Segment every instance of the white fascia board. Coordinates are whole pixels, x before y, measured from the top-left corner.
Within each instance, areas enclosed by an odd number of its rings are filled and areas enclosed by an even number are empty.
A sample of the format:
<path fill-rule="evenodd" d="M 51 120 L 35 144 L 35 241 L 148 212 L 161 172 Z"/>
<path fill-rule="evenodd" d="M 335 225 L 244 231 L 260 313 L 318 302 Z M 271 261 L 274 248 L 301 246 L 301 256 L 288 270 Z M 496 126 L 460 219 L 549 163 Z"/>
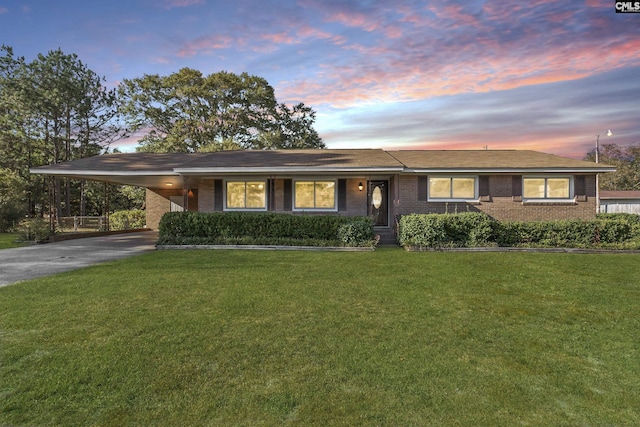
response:
<path fill-rule="evenodd" d="M 322 173 L 326 174 L 339 173 L 373 173 L 396 172 L 401 172 L 405 169 L 401 167 L 380 167 L 382 168 L 368 167 L 359 168 L 357 167 L 332 168 L 322 167 L 280 167 L 276 168 L 270 167 L 236 167 L 234 168 L 175 168 L 174 172 L 185 175 L 220 174 L 282 174 L 305 173 Z"/>
<path fill-rule="evenodd" d="M 486 169 L 475 169 L 471 168 L 465 169 L 404 169 L 406 173 L 426 174 L 431 173 L 467 173 L 482 173 L 486 174 L 495 173 L 519 173 L 523 174 L 534 173 L 590 173 L 611 172 L 615 172 L 616 168 L 611 168 L 528 168 L 530 169 L 514 168 Z"/>
<path fill-rule="evenodd" d="M 30 169 L 30 173 L 38 174 L 70 176 L 89 176 L 87 175 L 96 176 L 179 176 L 180 174 L 173 171 L 113 171 L 91 170 L 71 170 L 73 171 L 54 169 L 41 169 Z"/>

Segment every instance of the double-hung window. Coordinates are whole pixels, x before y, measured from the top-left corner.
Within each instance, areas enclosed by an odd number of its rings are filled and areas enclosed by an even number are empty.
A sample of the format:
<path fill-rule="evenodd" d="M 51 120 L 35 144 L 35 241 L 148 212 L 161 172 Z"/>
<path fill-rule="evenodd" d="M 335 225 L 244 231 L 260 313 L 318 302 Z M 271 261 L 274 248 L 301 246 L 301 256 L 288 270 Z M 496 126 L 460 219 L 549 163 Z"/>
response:
<path fill-rule="evenodd" d="M 540 200 L 547 199 L 558 200 L 569 199 L 571 191 L 571 181 L 570 177 L 523 177 L 523 195 L 524 199 L 536 199 Z"/>
<path fill-rule="evenodd" d="M 463 177 L 441 176 L 430 176 L 428 184 L 429 186 L 428 190 L 429 200 L 475 200 L 478 198 L 477 193 L 477 177 Z"/>
<path fill-rule="evenodd" d="M 226 181 L 226 210 L 266 210 L 266 181 Z"/>
<path fill-rule="evenodd" d="M 294 183 L 294 210 L 336 210 L 336 180 L 324 181 L 305 181 L 301 180 Z"/>

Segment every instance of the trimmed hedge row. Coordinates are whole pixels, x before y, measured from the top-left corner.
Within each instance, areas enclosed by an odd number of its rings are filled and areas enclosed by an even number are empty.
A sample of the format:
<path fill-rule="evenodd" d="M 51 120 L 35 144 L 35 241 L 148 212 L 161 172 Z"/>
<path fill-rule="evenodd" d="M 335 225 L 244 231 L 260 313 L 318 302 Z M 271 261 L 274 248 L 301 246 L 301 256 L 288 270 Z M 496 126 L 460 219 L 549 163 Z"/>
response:
<path fill-rule="evenodd" d="M 456 214 L 415 214 L 403 216 L 399 223 L 399 241 L 402 246 L 423 248 L 468 247 L 483 247 L 492 246 L 511 247 L 592 248 L 615 249 L 640 249 L 640 216 L 628 214 L 604 214 L 591 221 L 577 220 L 523 222 L 500 222 L 493 220 L 485 214 L 469 212 Z"/>
<path fill-rule="evenodd" d="M 373 225 L 369 217 L 353 217 L 314 215 L 298 215 L 271 213 L 223 212 L 207 213 L 190 211 L 186 212 L 171 212 L 164 214 L 159 223 L 159 245 L 209 244 L 241 244 L 264 245 L 313 246 L 337 246 L 360 247 L 373 246 L 377 243 L 374 238 Z"/>
<path fill-rule="evenodd" d="M 140 229 L 146 227 L 146 214 L 144 210 L 128 210 L 124 211 L 117 211 L 109 215 L 109 223 L 111 231 L 121 230 Z"/>
<path fill-rule="evenodd" d="M 399 241 L 402 246 L 409 247 L 431 248 L 454 247 L 470 247 L 489 246 L 492 240 L 494 221 L 486 214 L 471 212 L 455 214 L 413 214 L 402 216 L 399 223 Z"/>

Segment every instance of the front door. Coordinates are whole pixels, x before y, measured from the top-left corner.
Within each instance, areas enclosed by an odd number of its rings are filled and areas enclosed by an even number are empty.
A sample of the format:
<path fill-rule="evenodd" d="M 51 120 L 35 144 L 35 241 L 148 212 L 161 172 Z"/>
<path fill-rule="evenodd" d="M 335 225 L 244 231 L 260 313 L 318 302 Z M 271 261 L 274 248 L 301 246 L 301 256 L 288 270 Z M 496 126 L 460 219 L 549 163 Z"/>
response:
<path fill-rule="evenodd" d="M 374 226 L 388 226 L 388 193 L 389 181 L 384 180 L 369 181 L 369 187 L 368 206 L 369 216 L 372 218 Z"/>

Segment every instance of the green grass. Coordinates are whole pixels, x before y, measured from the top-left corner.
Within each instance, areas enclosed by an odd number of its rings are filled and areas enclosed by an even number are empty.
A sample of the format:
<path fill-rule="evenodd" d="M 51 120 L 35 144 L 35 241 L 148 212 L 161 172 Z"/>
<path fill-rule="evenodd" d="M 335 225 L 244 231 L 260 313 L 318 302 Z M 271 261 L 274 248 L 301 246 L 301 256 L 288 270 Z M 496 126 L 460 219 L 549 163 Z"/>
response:
<path fill-rule="evenodd" d="M 0 288 L 0 425 L 128 425 L 303 426 L 546 425 L 640 425 L 640 313 L 640 257 L 630 254 L 408 253 L 398 249 L 381 249 L 370 253 L 235 251 L 161 251 L 65 274 Z"/>
<path fill-rule="evenodd" d="M 19 233 L 0 233 L 0 249 L 13 248 L 23 246 L 26 244 L 19 242 L 20 237 Z"/>

